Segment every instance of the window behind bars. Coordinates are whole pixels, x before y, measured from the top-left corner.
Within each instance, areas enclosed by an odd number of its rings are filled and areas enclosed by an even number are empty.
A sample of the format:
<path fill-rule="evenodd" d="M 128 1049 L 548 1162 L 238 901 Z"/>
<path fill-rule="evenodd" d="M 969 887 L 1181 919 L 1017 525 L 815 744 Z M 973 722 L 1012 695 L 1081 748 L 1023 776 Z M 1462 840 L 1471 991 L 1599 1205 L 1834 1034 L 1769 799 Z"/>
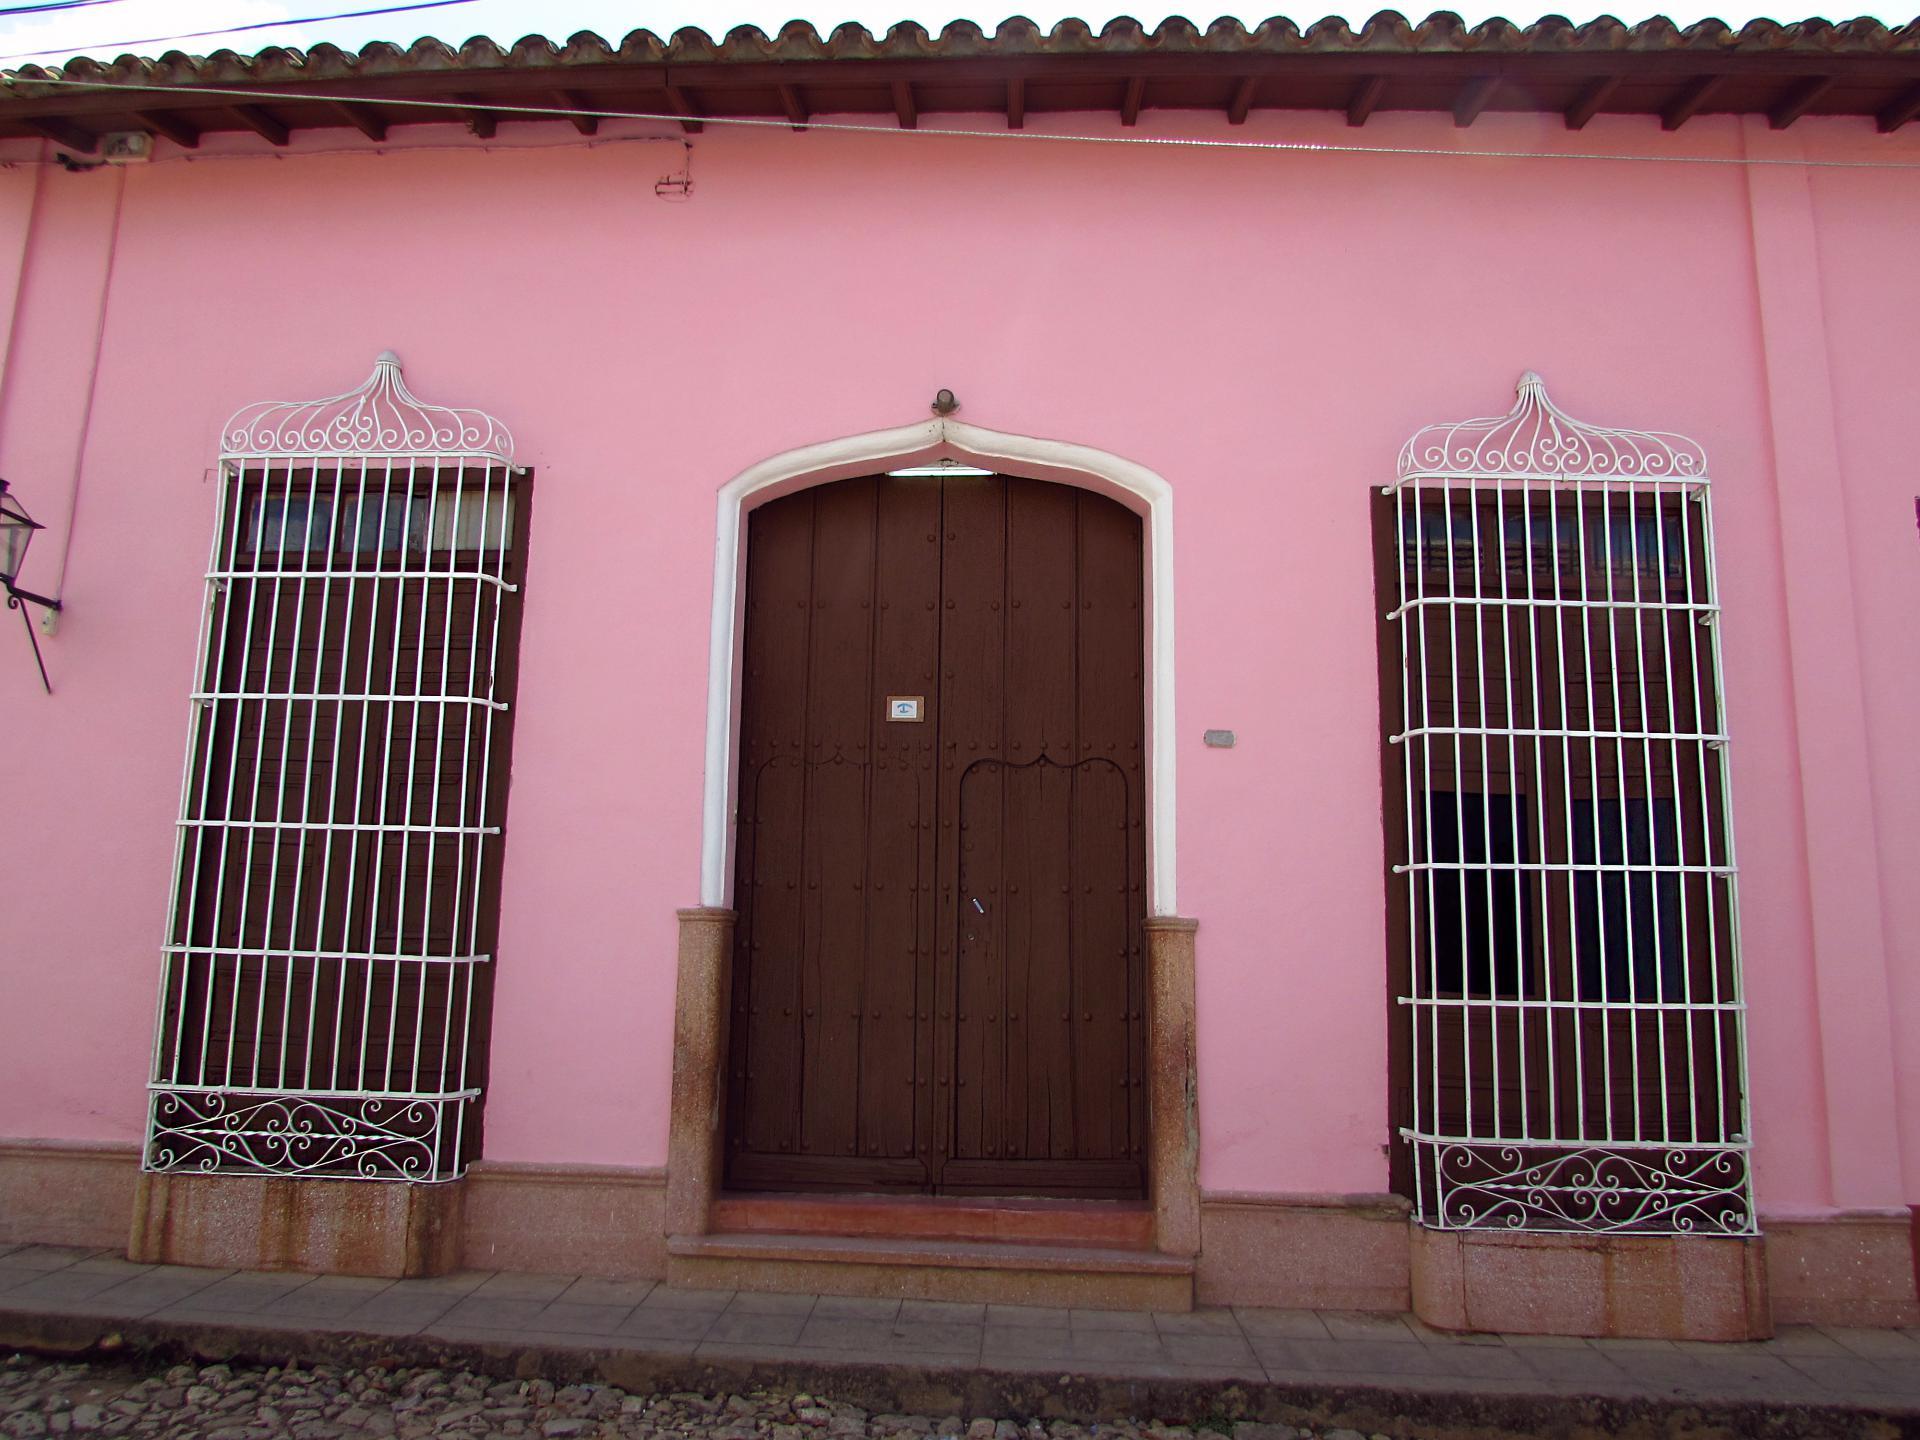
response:
<path fill-rule="evenodd" d="M 1718 625 L 1706 470 L 1669 438 L 1582 427 L 1551 406 L 1534 381 L 1511 416 L 1447 428 L 1439 444 L 1410 444 L 1400 481 L 1375 499 L 1381 599 L 1393 1025 L 1394 1173 L 1425 1223 L 1444 1227 L 1741 1232 L 1751 1230 L 1735 877 L 1719 675 Z"/>
<path fill-rule="evenodd" d="M 156 1032 L 147 1161 L 148 1168 L 431 1180 L 457 1175 L 478 1149 L 526 523 L 527 478 L 497 454 L 236 455 L 224 461 Z M 320 450 L 333 431 L 308 420 L 290 437 Z M 381 399 L 405 394 L 396 367 L 369 382 Z M 416 425 L 384 439 L 435 442 Z"/>

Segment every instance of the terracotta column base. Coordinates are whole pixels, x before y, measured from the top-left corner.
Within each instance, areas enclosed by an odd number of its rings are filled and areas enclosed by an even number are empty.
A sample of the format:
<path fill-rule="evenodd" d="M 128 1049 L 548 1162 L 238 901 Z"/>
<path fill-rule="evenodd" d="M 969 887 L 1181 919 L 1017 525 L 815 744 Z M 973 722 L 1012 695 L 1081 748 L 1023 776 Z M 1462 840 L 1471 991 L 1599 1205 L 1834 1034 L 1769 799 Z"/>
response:
<path fill-rule="evenodd" d="M 1429 1229 L 1414 1222 L 1411 1228 L 1411 1288 L 1413 1313 L 1426 1324 L 1444 1330 L 1601 1337 L 1736 1341 L 1764 1339 L 1772 1334 L 1764 1245 L 1761 1237 L 1561 1234 Z"/>
<path fill-rule="evenodd" d="M 735 912 L 724 908 L 702 907 L 680 910 L 665 1230 L 668 1235 L 698 1236 L 710 1231 L 709 1211 L 723 1174 L 725 1079 L 731 959 Z"/>
<path fill-rule="evenodd" d="M 1147 919 L 1148 1001 L 1147 1065 L 1148 1079 L 1149 1193 L 1153 1209 L 1155 1249 L 1164 1254 L 1191 1258 L 1200 1252 L 1201 1228 L 1198 1177 L 1199 1142 L 1196 1065 L 1195 939 L 1198 921 L 1182 917 L 1154 917 Z"/>
<path fill-rule="evenodd" d="M 1769 1284 L 1776 1324 L 1920 1327 L 1920 1206 L 1909 1212 L 1890 1208 L 1809 1215 L 1765 1215 Z"/>
<path fill-rule="evenodd" d="M 464 1182 L 430 1184 L 202 1174 L 142 1173 L 138 1178 L 128 1256 L 136 1262 L 418 1279 L 453 1271 L 461 1262 Z"/>
<path fill-rule="evenodd" d="M 102 1248 L 123 1243 L 139 1176 L 140 1148 L 133 1144 L 15 1140 L 0 1140 L 0 1244 L 48 1244 Z"/>

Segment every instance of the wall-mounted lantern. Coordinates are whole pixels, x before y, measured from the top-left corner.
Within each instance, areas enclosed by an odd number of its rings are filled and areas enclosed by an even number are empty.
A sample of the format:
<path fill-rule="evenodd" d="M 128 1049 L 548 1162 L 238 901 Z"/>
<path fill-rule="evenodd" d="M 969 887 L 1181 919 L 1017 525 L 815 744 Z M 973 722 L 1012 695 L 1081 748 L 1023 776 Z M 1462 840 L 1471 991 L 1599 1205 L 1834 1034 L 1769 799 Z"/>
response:
<path fill-rule="evenodd" d="M 46 527 L 33 520 L 10 490 L 6 481 L 0 478 L 0 584 L 5 590 L 7 608 L 20 611 L 29 636 L 45 690 L 50 695 L 51 689 L 33 625 L 23 608 L 23 602 L 39 605 L 52 612 L 62 610 L 59 601 L 17 588 L 15 583 L 34 533 Z"/>

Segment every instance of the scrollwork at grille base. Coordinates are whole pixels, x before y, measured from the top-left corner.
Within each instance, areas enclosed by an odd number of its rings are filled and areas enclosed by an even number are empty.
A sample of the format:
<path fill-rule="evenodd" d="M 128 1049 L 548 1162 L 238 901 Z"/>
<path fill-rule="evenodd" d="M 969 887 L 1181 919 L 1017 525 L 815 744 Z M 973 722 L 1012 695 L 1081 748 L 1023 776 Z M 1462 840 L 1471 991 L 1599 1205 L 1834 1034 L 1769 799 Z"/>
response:
<path fill-rule="evenodd" d="M 1575 1148 L 1494 1142 L 1465 1142 L 1410 1137 L 1424 1193 L 1419 1219 L 1434 1228 L 1552 1232 L 1696 1235 L 1750 1235 L 1756 1232 L 1747 1152 L 1744 1146 L 1615 1148 L 1588 1146 Z"/>
<path fill-rule="evenodd" d="M 460 1139 L 478 1095 L 471 1093 L 442 1097 L 333 1097 L 160 1089 L 153 1092 L 144 1169 L 164 1173 L 235 1174 L 429 1182 L 456 1178 L 460 1173 Z"/>

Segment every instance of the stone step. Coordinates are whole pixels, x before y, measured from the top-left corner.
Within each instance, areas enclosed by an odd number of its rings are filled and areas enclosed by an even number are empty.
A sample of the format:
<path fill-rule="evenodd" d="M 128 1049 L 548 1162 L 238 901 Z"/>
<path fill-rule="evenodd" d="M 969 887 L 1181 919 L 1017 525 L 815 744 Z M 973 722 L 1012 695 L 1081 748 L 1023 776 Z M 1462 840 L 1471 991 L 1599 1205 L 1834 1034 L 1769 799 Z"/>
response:
<path fill-rule="evenodd" d="M 1193 1304 L 1193 1260 L 1137 1248 L 794 1234 L 712 1234 L 668 1237 L 668 1282 L 691 1288 L 927 1299 L 1105 1309 L 1187 1311 Z"/>
<path fill-rule="evenodd" d="M 1152 1246 L 1152 1214 L 1144 1202 L 1025 1199 L 952 1199 L 911 1196 L 769 1194 L 719 1196 L 710 1212 L 713 1231 L 728 1234 L 775 1234 L 1049 1244 L 1144 1250 Z"/>

